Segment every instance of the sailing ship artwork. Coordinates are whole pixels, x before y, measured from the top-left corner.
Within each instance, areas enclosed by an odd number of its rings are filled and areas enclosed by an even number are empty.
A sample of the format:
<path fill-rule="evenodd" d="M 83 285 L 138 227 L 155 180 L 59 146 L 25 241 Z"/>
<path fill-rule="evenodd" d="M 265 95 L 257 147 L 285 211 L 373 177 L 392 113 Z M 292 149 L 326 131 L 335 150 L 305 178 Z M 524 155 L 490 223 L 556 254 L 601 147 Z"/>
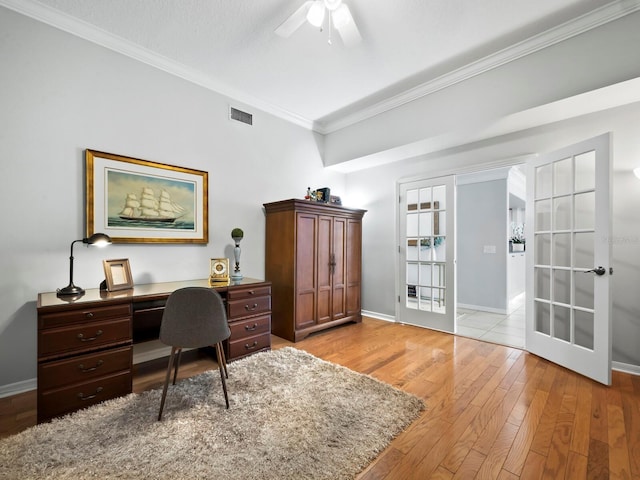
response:
<path fill-rule="evenodd" d="M 191 182 L 154 176 L 136 174 L 127 172 L 109 170 L 107 174 L 108 204 L 108 226 L 114 228 L 165 229 L 194 230 L 195 185 Z"/>

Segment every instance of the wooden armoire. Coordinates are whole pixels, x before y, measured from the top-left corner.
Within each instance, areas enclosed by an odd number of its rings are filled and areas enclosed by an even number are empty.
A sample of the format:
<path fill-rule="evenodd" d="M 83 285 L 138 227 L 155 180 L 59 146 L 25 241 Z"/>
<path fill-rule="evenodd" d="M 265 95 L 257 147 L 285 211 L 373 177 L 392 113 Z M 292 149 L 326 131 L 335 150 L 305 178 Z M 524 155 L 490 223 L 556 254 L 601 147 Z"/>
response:
<path fill-rule="evenodd" d="M 266 215 L 266 257 L 265 278 L 272 283 L 272 334 L 296 342 L 314 332 L 344 323 L 361 321 L 361 281 L 362 219 L 366 210 L 350 209 L 335 205 L 296 199 L 292 199 L 264 204 Z"/>

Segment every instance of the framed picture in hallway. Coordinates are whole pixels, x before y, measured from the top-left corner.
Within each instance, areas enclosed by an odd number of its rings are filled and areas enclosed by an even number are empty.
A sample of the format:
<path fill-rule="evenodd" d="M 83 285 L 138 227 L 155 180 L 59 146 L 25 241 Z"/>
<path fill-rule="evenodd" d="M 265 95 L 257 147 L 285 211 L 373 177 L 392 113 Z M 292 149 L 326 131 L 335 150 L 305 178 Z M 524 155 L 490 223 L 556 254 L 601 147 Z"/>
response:
<path fill-rule="evenodd" d="M 208 176 L 207 172 L 87 149 L 85 156 L 85 178 L 86 236 L 100 232 L 108 234 L 114 243 L 208 243 Z"/>

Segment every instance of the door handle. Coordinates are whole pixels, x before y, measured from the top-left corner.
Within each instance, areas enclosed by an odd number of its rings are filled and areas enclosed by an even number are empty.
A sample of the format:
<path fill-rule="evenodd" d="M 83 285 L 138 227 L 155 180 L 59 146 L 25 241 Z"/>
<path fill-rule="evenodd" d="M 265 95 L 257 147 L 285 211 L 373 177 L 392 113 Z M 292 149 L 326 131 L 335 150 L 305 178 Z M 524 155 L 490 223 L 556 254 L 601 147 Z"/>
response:
<path fill-rule="evenodd" d="M 583 273 L 590 273 L 590 272 L 594 273 L 599 276 L 601 276 L 605 274 L 606 273 L 606 269 L 604 267 L 600 266 L 597 266 L 599 267 L 589 270 L 588 270 Z"/>

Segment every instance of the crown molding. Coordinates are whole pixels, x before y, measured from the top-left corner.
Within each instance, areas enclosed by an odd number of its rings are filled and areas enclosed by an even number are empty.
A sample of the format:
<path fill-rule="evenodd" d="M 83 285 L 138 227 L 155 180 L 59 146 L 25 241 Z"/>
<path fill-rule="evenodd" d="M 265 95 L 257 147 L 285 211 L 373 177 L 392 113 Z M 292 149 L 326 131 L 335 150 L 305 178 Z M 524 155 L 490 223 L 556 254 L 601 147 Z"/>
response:
<path fill-rule="evenodd" d="M 631 0 L 621 1 L 617 0 L 556 27 L 455 70 L 387 99 L 336 120 L 327 122 L 316 122 L 314 128 L 317 132 L 326 135 L 431 94 L 543 49 L 640 10 L 640 0 Z"/>
<path fill-rule="evenodd" d="M 0 0 L 0 5 L 34 19 L 124 55 L 239 102 L 258 109 L 289 122 L 324 135 L 331 133 L 408 103 L 513 61 L 640 10 L 640 0 L 617 0 L 573 20 L 432 80 L 334 121 L 324 122 L 314 121 L 247 94 L 215 80 L 194 69 L 137 45 L 127 40 L 33 0 Z"/>
<path fill-rule="evenodd" d="M 313 130 L 313 122 L 296 114 L 237 90 L 213 79 L 202 73 L 173 60 L 158 54 L 82 20 L 72 17 L 57 10 L 34 0 L 0 0 L 0 5 L 24 15 L 111 50 L 173 75 L 239 102 L 258 109 L 309 130 Z"/>

